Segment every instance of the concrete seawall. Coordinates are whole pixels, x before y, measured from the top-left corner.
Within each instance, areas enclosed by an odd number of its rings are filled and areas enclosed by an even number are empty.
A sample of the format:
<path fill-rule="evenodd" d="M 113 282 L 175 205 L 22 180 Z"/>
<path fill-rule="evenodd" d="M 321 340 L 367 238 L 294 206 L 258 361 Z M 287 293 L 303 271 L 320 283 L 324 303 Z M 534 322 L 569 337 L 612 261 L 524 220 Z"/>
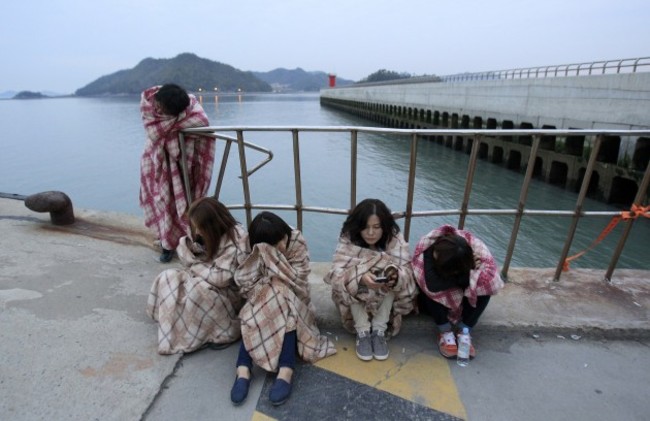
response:
<path fill-rule="evenodd" d="M 438 82 L 365 85 L 359 87 L 351 86 L 321 90 L 321 98 L 369 103 L 385 104 L 415 110 L 430 110 L 474 117 L 481 117 L 485 121 L 491 118 L 499 121 L 511 121 L 517 128 L 523 123 L 529 123 L 536 128 L 550 126 L 560 129 L 578 128 L 587 129 L 650 129 L 650 116 L 646 111 L 650 106 L 650 73 L 629 73 L 585 76 L 490 80 L 442 83 Z"/>
<path fill-rule="evenodd" d="M 373 121 L 383 126 L 404 129 L 535 129 L 650 130 L 650 115 L 646 111 L 650 106 L 650 73 L 634 73 L 545 78 L 484 80 L 460 82 L 384 83 L 321 90 L 321 104 Z M 588 197 L 610 203 L 632 204 L 639 182 L 650 161 L 650 136 L 605 136 L 596 160 L 595 177 L 590 180 Z M 594 139 L 583 135 L 559 136 L 550 133 L 543 136 L 536 158 L 534 178 L 577 192 L 582 182 Z M 481 139 L 480 158 L 516 171 L 524 171 L 531 148 L 532 136 L 485 137 Z M 469 152 L 472 144 L 472 137 L 450 136 L 435 136 L 433 140 L 457 150 Z"/>
<path fill-rule="evenodd" d="M 178 259 L 164 266 L 155 260 L 158 252 L 153 245 L 153 237 L 146 230 L 140 218 L 128 215 L 77 209 L 77 222 L 68 226 L 55 226 L 50 223 L 48 215 L 29 211 L 20 200 L 0 199 L 0 224 L 2 228 L 3 262 L 0 272 L 4 306 L 27 309 L 39 307 L 38 313 L 45 319 L 59 319 L 73 309 L 63 297 L 51 292 L 67 285 L 66 289 L 85 291 L 75 303 L 85 310 L 106 306 L 101 291 L 111 291 L 111 306 L 127 309 L 125 316 L 132 315 L 147 325 L 153 325 L 144 315 L 148 289 L 156 275 L 166 268 L 179 267 Z M 650 272 L 630 269 L 616 269 L 611 283 L 604 282 L 602 270 L 576 269 L 563 274 L 560 282 L 552 282 L 555 268 L 510 268 L 506 288 L 491 301 L 480 322 L 481 329 L 548 330 L 570 332 L 580 331 L 613 336 L 637 336 L 649 333 L 650 285 Z M 310 277 L 311 293 L 320 325 L 324 328 L 337 328 L 341 326 L 338 312 L 330 297 L 330 287 L 321 280 L 330 267 L 330 262 L 313 262 Z M 412 315 L 405 318 L 405 328 L 431 332 L 434 326 L 428 317 Z M 55 300 L 47 306 L 39 306 L 37 302 Z M 119 290 L 137 292 L 124 296 Z M 101 279 L 99 289 L 90 286 Z M 25 301 L 25 294 L 34 297 Z"/>

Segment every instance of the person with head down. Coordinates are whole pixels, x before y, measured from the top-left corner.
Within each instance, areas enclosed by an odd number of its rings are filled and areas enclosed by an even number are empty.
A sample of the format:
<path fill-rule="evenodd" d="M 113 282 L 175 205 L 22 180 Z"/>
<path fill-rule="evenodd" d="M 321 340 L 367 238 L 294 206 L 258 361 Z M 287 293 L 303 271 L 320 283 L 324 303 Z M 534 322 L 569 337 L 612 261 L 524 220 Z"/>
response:
<path fill-rule="evenodd" d="M 215 141 L 210 137 L 194 135 L 185 135 L 186 158 L 183 164 L 178 132 L 186 128 L 208 126 L 208 119 L 199 101 L 177 84 L 167 84 L 146 89 L 141 96 L 140 109 L 146 135 L 146 141 L 141 160 L 140 193 L 139 197 L 140 205 L 143 210 L 145 225 L 153 231 L 162 248 L 159 260 L 164 263 L 171 261 L 180 238 L 190 234 L 186 213 L 189 206 L 185 185 L 182 174 L 182 166 L 185 165 L 189 179 L 190 200 L 194 200 L 205 196 L 209 188 L 214 161 Z"/>
<path fill-rule="evenodd" d="M 413 257 L 413 268 L 420 292 L 418 301 L 420 311 L 433 317 L 438 333 L 437 339 L 439 351 L 445 358 L 456 358 L 458 350 L 457 335 L 466 327 L 470 333 L 487 306 L 491 296 L 497 293 L 504 285 L 493 257 L 485 243 L 468 231 L 457 229 L 450 225 L 443 225 L 423 236 L 416 246 Z M 470 348 L 470 358 L 475 358 L 476 352 L 473 343 Z"/>

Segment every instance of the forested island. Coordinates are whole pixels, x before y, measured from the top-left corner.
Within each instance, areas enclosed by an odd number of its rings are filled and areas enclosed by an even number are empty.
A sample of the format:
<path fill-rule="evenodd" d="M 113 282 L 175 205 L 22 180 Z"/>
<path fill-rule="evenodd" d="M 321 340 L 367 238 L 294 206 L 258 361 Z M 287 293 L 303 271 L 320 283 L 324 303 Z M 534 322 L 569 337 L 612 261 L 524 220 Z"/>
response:
<path fill-rule="evenodd" d="M 226 93 L 231 92 L 269 92 L 316 91 L 327 86 L 329 76 L 324 72 L 307 72 L 299 68 L 293 70 L 279 69 L 268 72 L 260 72 L 242 71 L 229 65 L 199 57 L 191 53 L 184 53 L 170 59 L 160 59 L 146 58 L 131 69 L 118 71 L 101 77 L 76 91 L 75 95 L 82 96 L 121 95 L 138 94 L 148 87 L 163 83 L 176 83 L 193 92 L 201 91 Z M 337 84 L 346 85 L 354 82 L 340 79 Z"/>

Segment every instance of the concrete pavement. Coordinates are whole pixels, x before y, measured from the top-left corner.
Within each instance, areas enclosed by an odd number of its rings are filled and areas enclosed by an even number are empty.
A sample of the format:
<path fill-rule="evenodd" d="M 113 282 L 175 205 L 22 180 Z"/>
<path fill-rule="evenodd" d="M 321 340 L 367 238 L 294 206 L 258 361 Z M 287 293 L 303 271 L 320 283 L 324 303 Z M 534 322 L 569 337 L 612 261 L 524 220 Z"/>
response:
<path fill-rule="evenodd" d="M 214 413 L 216 419 L 268 419 L 272 415 L 264 411 L 265 391 L 271 379 L 259 371 L 248 401 L 243 407 L 232 408 L 228 393 L 234 377 L 235 346 L 219 351 L 203 351 L 190 355 L 161 356 L 156 353 L 156 324 L 145 315 L 146 298 L 153 278 L 166 267 L 154 260 L 157 254 L 140 219 L 126 215 L 75 209 L 76 224 L 63 227 L 52 226 L 48 214 L 31 212 L 20 200 L 0 198 L 0 413 L 3 419 L 21 420 L 44 419 L 198 419 Z M 553 269 L 511 269 L 506 289 L 491 301 L 475 332 L 478 339 L 493 332 L 546 336 L 649 339 L 650 277 L 649 272 L 618 269 L 609 285 L 602 280 L 603 271 L 571 270 L 558 282 L 552 282 Z M 321 279 L 329 264 L 315 262 L 310 280 L 321 331 L 335 337 L 340 353 L 315 366 L 333 374 L 340 367 L 353 367 L 346 376 L 359 384 L 372 385 L 365 393 L 379 393 L 372 376 L 387 375 L 386 366 L 375 361 L 363 366 L 371 379 L 357 379 L 359 361 L 355 361 L 352 336 L 341 331 L 338 314 Z M 383 397 L 400 396 L 408 401 L 409 392 L 398 392 L 418 380 L 418 367 L 431 367 L 443 361 L 433 353 L 433 340 L 423 354 L 422 347 L 409 346 L 409 338 L 430 336 L 433 330 L 430 320 L 423 316 L 408 316 L 402 334 L 391 341 L 392 360 L 401 373 L 407 361 L 425 359 Z M 456 391 L 439 389 L 435 396 L 412 398 L 421 419 L 433 419 L 427 408 L 435 408 L 439 420 L 468 417 Z M 322 386 L 336 381 L 307 365 L 300 365 L 299 376 Z M 429 400 L 443 394 L 443 408 Z M 280 420 L 289 406 L 272 416 Z M 316 390 L 315 402 L 322 398 Z M 355 417 L 354 405 L 349 413 Z"/>

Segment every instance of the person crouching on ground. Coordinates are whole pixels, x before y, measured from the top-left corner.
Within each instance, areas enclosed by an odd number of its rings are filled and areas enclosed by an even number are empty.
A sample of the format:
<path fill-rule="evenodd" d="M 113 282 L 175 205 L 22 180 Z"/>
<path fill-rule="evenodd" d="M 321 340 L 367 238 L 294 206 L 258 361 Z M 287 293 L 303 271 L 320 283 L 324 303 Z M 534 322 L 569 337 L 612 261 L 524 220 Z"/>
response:
<path fill-rule="evenodd" d="M 311 302 L 308 276 L 311 270 L 307 244 L 300 231 L 293 229 L 278 216 L 270 212 L 262 212 L 254 218 L 249 227 L 249 238 L 251 253 L 236 272 L 235 279 L 247 301 L 239 313 L 241 322 L 242 340 L 236 365 L 236 379 L 231 391 L 231 401 L 236 405 L 241 404 L 248 396 L 253 363 L 269 372 L 279 372 L 270 390 L 269 399 L 273 406 L 281 405 L 289 398 L 292 388 L 292 378 L 296 360 L 296 348 L 299 355 L 304 361 L 313 362 L 336 353 L 335 345 L 325 336 L 321 335 L 316 325 L 314 308 Z"/>
<path fill-rule="evenodd" d="M 162 354 L 191 352 L 206 346 L 218 349 L 240 339 L 240 323 L 237 315 L 244 302 L 234 281 L 235 270 L 249 254 L 248 236 L 242 226 L 238 224 L 227 208 L 214 197 L 207 197 L 194 201 L 188 212 L 192 235 L 181 238 L 177 251 L 183 269 L 168 269 L 159 274 L 152 285 L 147 304 L 147 314 L 158 322 L 158 351 Z"/>
<path fill-rule="evenodd" d="M 413 274 L 408 244 L 404 239 L 390 211 L 384 203 L 377 199 L 364 199 L 352 210 L 343 225 L 331 268 L 323 280 L 332 287 L 332 298 L 339 310 L 344 328 L 357 335 L 356 354 L 361 360 L 368 361 L 373 359 L 384 360 L 389 357 L 389 348 L 386 340 L 389 333 L 393 336 L 397 335 L 401 329 L 402 316 L 408 314 L 414 309 L 417 290 Z"/>
<path fill-rule="evenodd" d="M 446 358 L 456 358 L 457 350 L 457 335 L 465 326 L 470 330 L 475 326 L 490 300 L 490 296 L 496 294 L 504 285 L 493 257 L 485 244 L 468 231 L 458 230 L 448 224 L 433 230 L 421 238 L 416 247 L 413 258 L 413 268 L 420 291 L 419 300 L 420 311 L 432 316 L 437 327 L 439 352 Z M 470 350 L 470 358 L 475 358 L 476 352 L 472 343 Z"/>
<path fill-rule="evenodd" d="M 146 141 L 141 160 L 140 191 L 140 205 L 143 210 L 145 226 L 152 230 L 161 244 L 162 252 L 158 258 L 160 262 L 166 263 L 170 261 L 181 237 L 189 234 L 189 226 L 185 214 L 189 206 L 187 202 L 182 172 L 182 159 L 178 135 L 183 128 L 209 126 L 208 119 L 201 105 L 194 96 L 189 94 L 179 86 L 172 83 L 146 89 L 141 96 L 140 109 L 146 135 Z M 206 196 L 210 185 L 215 151 L 215 139 L 206 136 L 186 135 L 185 140 L 186 157 L 185 164 L 189 178 L 189 187 L 192 200 Z"/>

